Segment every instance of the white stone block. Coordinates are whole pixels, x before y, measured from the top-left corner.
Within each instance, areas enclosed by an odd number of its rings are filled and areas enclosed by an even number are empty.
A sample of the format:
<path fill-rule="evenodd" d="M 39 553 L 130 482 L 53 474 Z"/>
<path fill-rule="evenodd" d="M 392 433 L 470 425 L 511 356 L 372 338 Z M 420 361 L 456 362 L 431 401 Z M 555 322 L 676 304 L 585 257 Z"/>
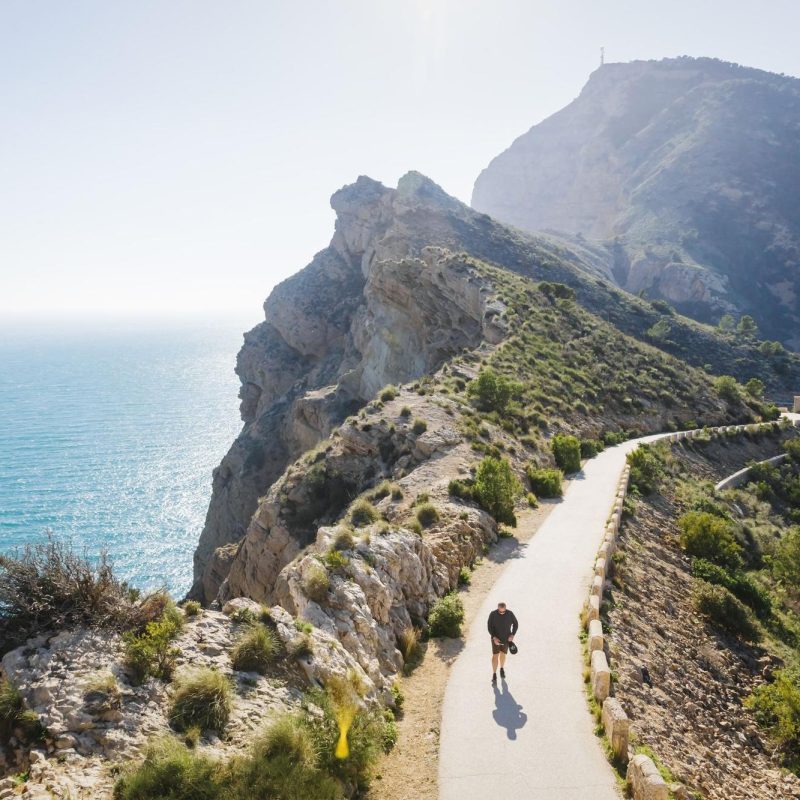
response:
<path fill-rule="evenodd" d="M 593 620 L 599 620 L 600 612 L 600 597 L 596 595 L 590 595 L 588 603 L 588 618 L 589 624 Z"/>
<path fill-rule="evenodd" d="M 616 698 L 608 697 L 603 701 L 602 712 L 602 722 L 605 734 L 610 744 L 615 758 L 626 764 L 628 760 L 628 749 L 630 721 L 620 703 Z"/>
<path fill-rule="evenodd" d="M 669 800 L 669 788 L 652 760 L 647 756 L 640 754 L 632 757 L 627 770 L 627 779 L 632 791 L 633 800 Z"/>
<path fill-rule="evenodd" d="M 596 650 L 604 650 L 604 635 L 601 621 L 598 619 L 589 621 L 588 636 L 588 646 L 590 654 Z"/>
<path fill-rule="evenodd" d="M 611 678 L 610 669 L 605 654 L 602 650 L 596 650 L 591 653 L 591 684 L 594 697 L 601 703 L 609 696 Z"/>

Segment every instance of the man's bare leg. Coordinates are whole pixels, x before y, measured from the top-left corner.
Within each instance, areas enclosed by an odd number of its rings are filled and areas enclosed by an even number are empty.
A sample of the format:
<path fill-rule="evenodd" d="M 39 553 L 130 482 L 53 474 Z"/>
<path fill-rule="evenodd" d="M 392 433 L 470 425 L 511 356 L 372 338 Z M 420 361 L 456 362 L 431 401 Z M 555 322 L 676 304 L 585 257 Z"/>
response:
<path fill-rule="evenodd" d="M 492 668 L 493 674 L 497 672 L 498 662 L 498 656 L 503 657 L 502 654 L 493 654 L 492 657 Z"/>
<path fill-rule="evenodd" d="M 506 653 L 502 650 L 499 654 L 499 664 L 502 669 L 503 669 L 506 658 Z M 494 663 L 494 658 L 493 661 Z"/>

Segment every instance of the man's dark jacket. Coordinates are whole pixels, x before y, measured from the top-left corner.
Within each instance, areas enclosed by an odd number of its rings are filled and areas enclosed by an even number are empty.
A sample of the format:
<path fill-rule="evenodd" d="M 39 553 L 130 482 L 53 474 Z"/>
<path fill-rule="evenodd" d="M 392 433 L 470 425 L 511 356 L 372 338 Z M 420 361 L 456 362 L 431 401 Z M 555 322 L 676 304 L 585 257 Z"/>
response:
<path fill-rule="evenodd" d="M 490 613 L 488 620 L 488 630 L 491 636 L 496 638 L 502 643 L 507 642 L 509 637 L 517 632 L 518 628 L 518 622 L 514 614 L 508 608 L 503 615 L 496 609 Z"/>

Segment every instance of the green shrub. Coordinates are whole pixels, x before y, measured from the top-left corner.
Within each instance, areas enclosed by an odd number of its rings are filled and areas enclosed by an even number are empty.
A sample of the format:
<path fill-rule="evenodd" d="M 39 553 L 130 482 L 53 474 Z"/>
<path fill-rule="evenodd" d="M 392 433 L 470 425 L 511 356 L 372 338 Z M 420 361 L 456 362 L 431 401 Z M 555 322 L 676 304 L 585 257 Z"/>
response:
<path fill-rule="evenodd" d="M 413 423 L 412 428 L 412 432 L 416 435 L 420 435 L 426 431 L 428 426 L 425 420 L 420 418 L 416 418 Z"/>
<path fill-rule="evenodd" d="M 707 512 L 690 511 L 679 518 L 678 523 L 681 530 L 680 543 L 690 556 L 696 557 L 733 570 L 740 568 L 742 564 L 741 548 L 735 539 L 732 526 L 729 521 Z"/>
<path fill-rule="evenodd" d="M 170 615 L 160 620 L 148 623 L 142 633 L 128 632 L 123 636 L 124 655 L 123 662 L 134 684 L 140 684 L 150 677 L 166 680 L 171 678 L 179 651 L 172 643 L 180 631 L 180 625 Z"/>
<path fill-rule="evenodd" d="M 403 499 L 404 495 L 402 490 L 399 486 L 395 485 L 392 487 L 391 498 L 394 501 L 398 501 Z"/>
<path fill-rule="evenodd" d="M 746 394 L 752 398 L 760 400 L 764 397 L 765 385 L 759 378 L 752 378 L 747 381 L 744 387 Z"/>
<path fill-rule="evenodd" d="M 239 760 L 232 765 L 228 791 L 238 800 L 246 798 L 279 798 L 287 800 L 339 800 L 342 796 L 342 790 L 338 780 L 318 768 L 319 759 L 312 734 L 305 719 L 299 716 L 286 715 L 273 722 L 254 744 L 251 757 Z"/>
<path fill-rule="evenodd" d="M 327 774 L 333 776 L 347 786 L 357 787 L 357 791 L 349 795 L 361 796 L 367 787 L 372 767 L 385 748 L 386 720 L 378 710 L 358 709 L 348 734 L 349 756 L 345 759 L 338 759 L 335 755 L 336 745 L 339 738 L 339 729 L 331 696 L 335 688 L 329 685 L 326 692 L 311 691 L 308 698 L 323 711 L 323 718 L 305 718 L 304 722 L 312 739 L 319 761 L 319 767 Z M 298 798 L 298 800 L 311 800 L 311 798 Z"/>
<path fill-rule="evenodd" d="M 340 551 L 331 548 L 324 556 L 324 560 L 329 569 L 335 570 L 343 568 L 349 564 L 349 558 Z"/>
<path fill-rule="evenodd" d="M 211 730 L 221 734 L 224 729 L 230 716 L 232 691 L 228 679 L 216 670 L 203 668 L 189 673 L 176 682 L 176 689 L 171 700 L 169 712 L 169 722 L 176 730 L 184 731 L 195 725 L 202 730 Z"/>
<path fill-rule="evenodd" d="M 378 501 L 390 495 L 393 489 L 393 485 L 388 480 L 384 480 L 373 490 L 371 497 L 372 501 Z"/>
<path fill-rule="evenodd" d="M 405 698 L 404 694 L 400 685 L 397 681 L 394 681 L 391 686 L 391 690 L 394 706 L 398 710 L 402 708 L 404 704 Z"/>
<path fill-rule="evenodd" d="M 202 608 L 201 604 L 197 601 L 189 600 L 183 603 L 183 608 L 184 614 L 187 618 L 194 617 L 198 616 L 201 612 Z"/>
<path fill-rule="evenodd" d="M 271 629 L 262 624 L 255 624 L 238 639 L 231 653 L 231 657 L 233 669 L 237 671 L 256 672 L 263 675 L 278 656 L 280 649 L 280 642 L 275 632 Z"/>
<path fill-rule="evenodd" d="M 693 603 L 697 611 L 703 615 L 715 626 L 748 641 L 756 641 L 759 637 L 759 631 L 751 619 L 747 609 L 729 590 L 722 586 L 710 584 L 702 580 L 696 580 L 693 595 Z"/>
<path fill-rule="evenodd" d="M 782 747 L 796 758 L 800 750 L 800 672 L 796 669 L 786 669 L 776 672 L 774 682 L 760 685 L 745 701 L 745 705 L 752 709 L 759 725 L 767 729 L 772 738 Z"/>
<path fill-rule="evenodd" d="M 338 529 L 333 542 L 333 549 L 341 551 L 348 550 L 352 550 L 355 545 L 355 538 L 353 534 L 353 531 L 346 527 L 342 527 Z"/>
<path fill-rule="evenodd" d="M 468 395 L 476 398 L 479 409 L 486 411 L 494 411 L 501 413 L 506 410 L 513 396 L 521 390 L 521 384 L 512 381 L 499 374 L 490 367 L 483 367 L 476 378 L 468 384 L 467 389 Z"/>
<path fill-rule="evenodd" d="M 789 592 L 795 595 L 800 593 L 800 527 L 794 526 L 786 531 L 778 543 L 771 561 L 773 575 L 782 582 Z"/>
<path fill-rule="evenodd" d="M 433 605 L 429 613 L 428 621 L 429 625 L 429 632 L 432 637 L 443 637 L 456 638 L 461 635 L 461 628 L 464 618 L 464 610 L 462 601 L 457 594 L 450 593 L 437 600 Z"/>
<path fill-rule="evenodd" d="M 736 403 L 741 399 L 740 388 L 735 378 L 731 376 L 719 376 L 714 383 L 714 387 L 718 395 L 724 400 L 729 403 Z"/>
<path fill-rule="evenodd" d="M 316 561 L 312 561 L 306 568 L 303 574 L 302 581 L 303 588 L 307 596 L 312 600 L 318 603 L 325 599 L 330 588 L 330 579 L 327 571 L 323 565 Z"/>
<path fill-rule="evenodd" d="M 559 469 L 547 468 L 538 468 L 531 466 L 526 469 L 526 474 L 532 490 L 539 498 L 550 498 L 561 497 L 563 492 L 562 488 L 563 474 Z"/>
<path fill-rule="evenodd" d="M 557 465 L 564 473 L 568 474 L 576 472 L 580 470 L 580 441 L 575 437 L 570 435 L 558 434 L 553 437 L 551 444 L 551 448 Z"/>
<path fill-rule="evenodd" d="M 514 511 L 515 500 L 521 492 L 521 484 L 514 474 L 507 460 L 486 456 L 478 465 L 473 486 L 473 495 L 475 500 L 499 522 L 514 526 L 516 522 Z"/>
<path fill-rule="evenodd" d="M 746 574 L 739 572 L 731 572 L 724 568 L 703 559 L 695 558 L 692 563 L 692 575 L 709 583 L 723 586 L 730 591 L 740 600 L 754 610 L 757 616 L 762 619 L 768 618 L 771 612 L 772 606 L 768 593 L 758 587 Z"/>
<path fill-rule="evenodd" d="M 602 441 L 606 447 L 615 446 L 627 440 L 629 436 L 623 431 L 618 432 L 616 431 L 604 431 L 601 436 Z"/>
<path fill-rule="evenodd" d="M 600 452 L 604 449 L 603 442 L 597 439 L 584 439 L 580 441 L 580 454 L 581 458 L 588 459 L 595 457 Z"/>
<path fill-rule="evenodd" d="M 21 693 L 3 676 L 0 680 L 0 744 L 7 745 L 12 736 L 19 735 L 28 744 L 41 740 L 44 735 L 44 730 L 36 713 L 26 708 Z"/>
<path fill-rule="evenodd" d="M 114 800 L 216 800 L 221 797 L 223 776 L 217 762 L 213 759 L 193 753 L 172 737 L 165 737 L 148 745 L 144 761 L 137 768 L 120 778 L 114 789 Z"/>
<path fill-rule="evenodd" d="M 418 506 L 416 512 L 416 517 L 422 527 L 427 528 L 436 523 L 440 517 L 439 512 L 433 504 L 427 502 Z"/>
<path fill-rule="evenodd" d="M 364 498 L 360 498 L 353 505 L 350 512 L 350 521 L 356 527 L 362 527 L 375 522 L 381 517 L 374 505 Z"/>
<path fill-rule="evenodd" d="M 400 416 L 405 418 L 410 417 L 412 412 L 410 407 L 407 406 L 403 406 L 400 411 Z"/>
<path fill-rule="evenodd" d="M 538 505 L 538 500 L 536 496 L 533 492 L 528 492 L 526 495 L 526 500 L 530 508 L 537 508 L 539 504 Z"/>
<path fill-rule="evenodd" d="M 390 401 L 396 398 L 398 394 L 398 390 L 396 386 L 392 385 L 388 385 L 380 392 L 380 400 L 384 402 Z"/>
<path fill-rule="evenodd" d="M 449 495 L 464 500 L 473 500 L 473 492 L 471 484 L 463 480 L 457 479 L 453 479 L 449 481 L 448 488 Z"/>
<path fill-rule="evenodd" d="M 636 449 L 627 455 L 627 461 L 630 466 L 630 486 L 643 495 L 652 494 L 658 486 L 664 474 L 664 466 L 656 451 L 649 446 L 639 445 Z"/>
<path fill-rule="evenodd" d="M 469 585 L 471 581 L 471 570 L 466 566 L 462 566 L 459 571 L 458 580 L 458 586 L 464 586 Z"/>
<path fill-rule="evenodd" d="M 786 441 L 784 444 L 784 450 L 793 462 L 800 462 L 800 436 Z"/>

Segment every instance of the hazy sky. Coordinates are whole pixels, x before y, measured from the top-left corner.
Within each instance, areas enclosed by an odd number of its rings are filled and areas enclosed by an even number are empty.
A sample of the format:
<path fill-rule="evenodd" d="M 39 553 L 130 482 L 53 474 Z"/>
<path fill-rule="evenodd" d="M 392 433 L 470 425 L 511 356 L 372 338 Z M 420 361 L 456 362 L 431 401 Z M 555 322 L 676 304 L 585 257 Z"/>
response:
<path fill-rule="evenodd" d="M 467 202 L 477 173 L 518 135 L 574 98 L 598 63 L 601 44 L 609 61 L 703 54 L 800 76 L 800 1 L 674 0 L 663 2 L 636 0 L 280 0 L 0 0 L 0 314 L 238 312 L 256 319 L 269 288 L 307 263 L 330 239 L 334 218 L 327 199 L 338 188 L 364 173 L 391 185 L 409 168 L 423 172 Z"/>

